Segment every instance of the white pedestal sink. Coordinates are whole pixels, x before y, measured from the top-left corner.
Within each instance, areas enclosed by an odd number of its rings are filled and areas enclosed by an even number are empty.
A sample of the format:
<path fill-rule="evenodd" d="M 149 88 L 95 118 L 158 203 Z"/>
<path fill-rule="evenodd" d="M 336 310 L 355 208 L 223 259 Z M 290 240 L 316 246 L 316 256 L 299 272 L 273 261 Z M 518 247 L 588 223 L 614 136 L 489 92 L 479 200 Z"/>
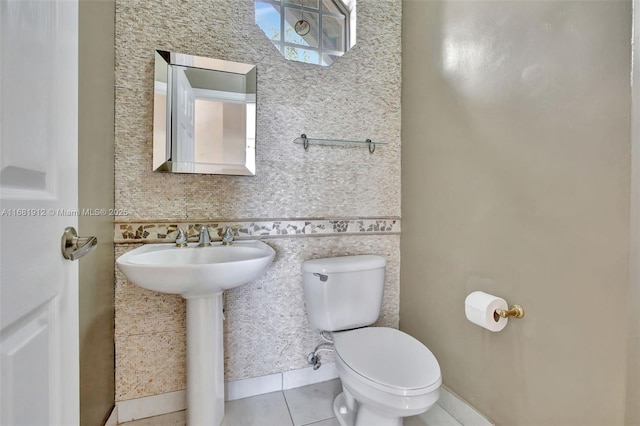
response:
<path fill-rule="evenodd" d="M 116 262 L 127 278 L 135 284 L 147 289 L 166 293 L 179 294 L 187 300 L 187 422 L 189 426 L 219 425 L 224 415 L 224 372 L 222 292 L 250 282 L 263 275 L 275 256 L 275 250 L 261 241 L 237 241 L 226 247 L 219 243 L 213 243 L 208 247 L 199 247 L 195 244 L 180 248 L 172 244 L 146 244 L 119 257 Z"/>

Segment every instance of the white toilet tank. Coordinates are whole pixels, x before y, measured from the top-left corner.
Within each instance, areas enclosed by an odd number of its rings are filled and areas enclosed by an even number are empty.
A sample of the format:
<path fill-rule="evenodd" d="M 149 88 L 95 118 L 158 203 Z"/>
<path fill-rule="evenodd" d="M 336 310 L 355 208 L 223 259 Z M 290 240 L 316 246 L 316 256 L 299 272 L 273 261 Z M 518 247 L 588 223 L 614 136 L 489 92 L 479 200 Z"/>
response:
<path fill-rule="evenodd" d="M 356 255 L 339 257 L 307 260 L 302 263 L 303 281 L 305 300 L 308 314 L 311 324 L 319 330 L 336 331 L 351 329 L 366 326 L 374 323 L 379 316 L 382 300 L 385 277 L 386 260 L 383 256 L 371 255 Z"/>

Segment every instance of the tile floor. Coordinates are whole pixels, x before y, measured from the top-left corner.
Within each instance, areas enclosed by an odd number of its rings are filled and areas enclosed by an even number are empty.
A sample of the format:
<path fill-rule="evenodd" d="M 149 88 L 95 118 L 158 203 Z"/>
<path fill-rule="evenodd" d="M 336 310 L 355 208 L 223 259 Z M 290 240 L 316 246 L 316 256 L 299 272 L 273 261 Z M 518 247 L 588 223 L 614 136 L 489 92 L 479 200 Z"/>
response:
<path fill-rule="evenodd" d="M 270 393 L 248 398 L 225 402 L 225 416 L 221 426 L 340 426 L 333 413 L 333 400 L 342 391 L 340 381 L 337 379 L 329 381 L 284 391 Z M 463 426 L 437 404 L 427 412 L 419 416 L 410 417 L 405 419 L 404 426 Z M 185 412 L 181 411 L 160 416 L 123 423 L 122 426 L 185 426 L 186 422 Z"/>

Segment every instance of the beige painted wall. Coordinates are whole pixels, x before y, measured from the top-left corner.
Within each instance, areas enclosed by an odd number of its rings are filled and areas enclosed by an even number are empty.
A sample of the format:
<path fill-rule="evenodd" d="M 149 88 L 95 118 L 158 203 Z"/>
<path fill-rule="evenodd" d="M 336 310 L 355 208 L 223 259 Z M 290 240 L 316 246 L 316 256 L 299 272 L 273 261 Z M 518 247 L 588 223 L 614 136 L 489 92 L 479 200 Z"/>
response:
<path fill-rule="evenodd" d="M 640 54 L 640 11 L 637 1 L 634 1 L 634 9 L 633 53 L 634 61 L 633 66 L 632 103 L 631 116 L 632 122 L 631 126 L 632 132 L 631 136 L 632 156 L 631 164 L 632 168 L 631 177 L 631 209 L 630 282 L 628 306 L 629 306 L 629 339 L 626 410 L 626 425 L 640 425 L 640 317 L 637 312 L 640 305 L 640 86 L 638 78 L 640 74 L 640 64 L 637 59 Z"/>
<path fill-rule="evenodd" d="M 627 318 L 629 237 L 631 3 L 627 1 L 595 2 L 408 1 L 403 2 L 403 104 L 402 201 L 403 222 L 400 309 L 401 327 L 432 348 L 441 365 L 444 383 L 499 425 L 612 425 L 624 423 L 627 352 Z M 501 333 L 491 333 L 464 319 L 464 299 L 472 290 L 484 290 L 525 306 L 526 317 L 512 322 Z"/>
<path fill-rule="evenodd" d="M 114 207 L 114 26 L 115 6 L 114 1 L 82 0 L 79 5 L 79 209 L 108 209 Z M 93 252 L 79 261 L 80 305 L 80 418 L 82 425 L 102 425 L 113 407 L 115 391 L 114 382 L 114 277 L 113 216 L 79 216 L 79 234 L 97 236 L 99 243 Z"/>
<path fill-rule="evenodd" d="M 368 217 L 400 219 L 400 154 L 401 0 L 359 0 L 357 5 L 358 23 L 357 44 L 329 68 L 285 60 L 254 22 L 254 2 L 246 0 L 182 1 L 116 0 L 116 144 L 115 207 L 129 211 L 123 221 L 203 221 L 251 219 L 273 221 L 271 229 L 281 227 L 276 219 L 359 218 Z M 155 48 L 257 65 L 258 91 L 256 156 L 257 172 L 255 177 L 165 174 L 152 172 L 152 139 L 153 63 Z M 389 259 L 387 298 L 380 323 L 390 326 L 398 325 L 399 235 L 318 237 L 303 235 L 281 237 L 266 241 L 277 249 L 277 258 L 264 278 L 226 294 L 225 353 L 225 374 L 228 381 L 306 367 L 306 355 L 321 341 L 306 319 L 302 294 L 300 266 L 305 258 L 362 253 L 381 253 Z M 178 297 L 143 291 L 125 280 L 118 270 L 116 296 L 116 401 L 184 389 L 184 302 Z M 389 142 L 372 155 L 363 147 L 313 146 L 306 152 L 292 141 L 302 133 L 316 137 Z M 132 246 L 126 244 L 116 245 L 118 255 Z"/>

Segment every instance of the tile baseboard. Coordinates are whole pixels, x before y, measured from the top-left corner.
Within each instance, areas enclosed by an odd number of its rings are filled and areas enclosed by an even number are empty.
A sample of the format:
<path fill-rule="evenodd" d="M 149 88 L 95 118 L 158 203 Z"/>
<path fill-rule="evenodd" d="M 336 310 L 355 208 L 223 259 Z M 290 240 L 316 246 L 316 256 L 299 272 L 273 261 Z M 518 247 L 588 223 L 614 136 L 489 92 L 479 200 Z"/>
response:
<path fill-rule="evenodd" d="M 111 411 L 111 412 L 104 425 L 105 426 L 117 426 L 118 422 L 118 413 L 117 408 L 115 405 Z"/>
<path fill-rule="evenodd" d="M 450 390 L 444 386 L 442 386 L 438 405 L 446 411 L 460 423 L 464 426 L 494 426 L 494 424 L 472 406 Z"/>
<path fill-rule="evenodd" d="M 282 390 L 282 372 L 269 375 L 256 377 L 227 382 L 225 382 L 225 401 L 236 400 Z"/>
<path fill-rule="evenodd" d="M 116 404 L 118 423 L 122 423 L 139 419 L 161 415 L 183 410 L 187 409 L 186 390 L 171 392 L 128 400 L 118 401 Z"/>
<path fill-rule="evenodd" d="M 230 401 L 309 385 L 334 379 L 338 377 L 334 363 L 324 363 L 320 369 L 315 370 L 311 367 L 240 380 L 225 382 L 225 400 Z M 121 423 L 170 413 L 187 409 L 186 390 L 177 391 L 122 401 L 117 402 L 113 412 L 116 413 L 117 423 Z M 113 426 L 110 422 L 104 426 Z"/>
<path fill-rule="evenodd" d="M 311 367 L 283 372 L 269 375 L 227 382 L 225 384 L 225 400 L 230 401 L 272 392 L 280 391 L 305 386 L 338 378 L 335 363 L 324 363 L 320 369 L 315 370 Z"/>
<path fill-rule="evenodd" d="M 315 370 L 311 367 L 240 380 L 225 382 L 225 400 L 230 401 L 306 386 L 339 378 L 334 363 L 325 363 L 320 369 Z M 115 426 L 115 419 L 119 423 L 181 411 L 187 409 L 186 390 L 173 392 L 128 400 L 118 402 L 105 426 Z M 494 426 L 494 424 L 464 400 L 443 385 L 438 405 L 464 426 Z"/>
<path fill-rule="evenodd" d="M 286 390 L 300 387 L 331 380 L 338 378 L 337 370 L 334 362 L 323 363 L 319 370 L 315 370 L 311 367 L 283 372 L 282 389 Z"/>

